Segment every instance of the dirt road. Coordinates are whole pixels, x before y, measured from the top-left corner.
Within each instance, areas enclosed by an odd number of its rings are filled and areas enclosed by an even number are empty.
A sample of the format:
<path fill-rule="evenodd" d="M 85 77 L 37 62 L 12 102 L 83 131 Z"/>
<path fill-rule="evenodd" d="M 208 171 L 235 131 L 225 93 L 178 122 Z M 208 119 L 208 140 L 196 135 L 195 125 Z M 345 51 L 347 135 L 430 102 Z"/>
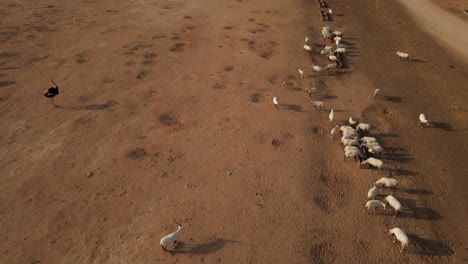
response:
<path fill-rule="evenodd" d="M 32 1 L 19 3 L 10 0 L 1 2 L 0 59 L 0 122 L 4 128 L 0 136 L 0 263 L 208 263 L 462 263 L 467 260 L 466 154 L 467 84 L 467 65 L 456 58 L 416 24 L 404 7 L 393 1 L 328 1 L 334 13 L 334 22 L 319 22 L 318 5 L 313 1 L 221 1 L 216 0 L 160 1 Z M 330 139 L 328 110 L 335 109 L 336 123 L 344 124 L 349 116 L 373 125 L 372 133 L 386 149 L 383 174 L 357 168 L 352 161 L 344 162 L 339 141 Z M 393 219 L 391 211 L 365 212 L 366 193 L 373 182 L 385 174 L 400 180 L 395 195 L 405 207 L 400 217 Z M 317 54 L 326 43 L 321 40 L 320 31 L 325 24 L 343 32 L 347 67 L 335 73 L 316 75 L 309 68 L 310 63 L 324 65 L 330 62 Z M 160 238 L 176 229 L 176 222 L 184 225 L 179 249 L 166 254 L 159 246 Z M 399 254 L 399 245 L 393 244 L 387 230 L 397 225 L 408 233 L 411 243 L 405 254 Z M 53 109 L 42 95 L 52 77 L 60 85 L 61 93 L 56 99 L 59 108 Z M 419 128 L 416 117 L 424 111 L 433 125 L 426 129 Z M 405 50 L 412 55 L 412 62 L 398 62 L 395 50 Z M 324 100 L 327 111 L 314 111 L 309 100 Z M 312 54 L 303 51 L 304 36 L 311 38 Z M 311 98 L 301 89 L 316 86 L 319 94 Z M 280 97 L 281 107 L 276 111 L 271 101 L 274 95 Z M 382 88 L 382 96 L 374 101 L 371 96 L 376 87 Z M 305 78 L 300 80 L 297 68 L 307 71 Z"/>
<path fill-rule="evenodd" d="M 434 39 L 443 43 L 455 53 L 451 56 L 457 57 L 462 56 L 468 63 L 468 31 L 464 30 L 464 29 L 468 28 L 468 22 L 461 19 L 442 9 L 431 1 L 427 0 L 413 0 L 407 1 L 401 0 L 400 2 L 414 15 L 417 22 L 426 30 L 432 34 Z"/>
<path fill-rule="evenodd" d="M 462 10 L 468 10 L 468 0 L 430 0 L 442 8 L 456 16 L 461 19 L 468 22 L 468 15 Z"/>

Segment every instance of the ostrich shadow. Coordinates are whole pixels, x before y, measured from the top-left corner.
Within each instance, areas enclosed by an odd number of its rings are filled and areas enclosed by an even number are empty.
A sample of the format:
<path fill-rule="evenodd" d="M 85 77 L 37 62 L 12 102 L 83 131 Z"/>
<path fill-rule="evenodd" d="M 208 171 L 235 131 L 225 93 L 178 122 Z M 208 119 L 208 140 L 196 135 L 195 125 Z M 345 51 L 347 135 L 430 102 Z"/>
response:
<path fill-rule="evenodd" d="M 81 106 L 65 106 L 57 105 L 57 108 L 67 109 L 74 110 L 93 110 L 91 111 L 103 110 L 116 105 L 118 103 L 115 101 L 111 100 L 107 102 L 102 104 L 93 104 Z"/>
<path fill-rule="evenodd" d="M 179 247 L 176 249 L 169 251 L 172 254 L 181 254 L 200 255 L 204 255 L 213 253 L 223 249 L 227 244 L 232 243 L 242 243 L 237 241 L 224 239 L 215 239 L 217 240 L 207 243 L 201 244 L 181 243 Z"/>

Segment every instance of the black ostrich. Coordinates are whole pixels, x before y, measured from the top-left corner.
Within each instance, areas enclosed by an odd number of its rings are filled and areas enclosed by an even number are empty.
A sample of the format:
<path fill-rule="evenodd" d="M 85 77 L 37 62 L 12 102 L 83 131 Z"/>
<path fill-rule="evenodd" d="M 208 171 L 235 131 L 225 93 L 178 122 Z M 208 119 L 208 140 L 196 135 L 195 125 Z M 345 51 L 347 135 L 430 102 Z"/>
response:
<path fill-rule="evenodd" d="M 55 83 L 52 78 L 51 82 L 55 85 L 55 87 L 51 87 L 47 89 L 44 93 L 44 95 L 45 97 L 50 98 L 51 102 L 54 107 L 56 107 L 56 105 L 53 98 L 59 94 L 59 88 L 56 83 Z"/>

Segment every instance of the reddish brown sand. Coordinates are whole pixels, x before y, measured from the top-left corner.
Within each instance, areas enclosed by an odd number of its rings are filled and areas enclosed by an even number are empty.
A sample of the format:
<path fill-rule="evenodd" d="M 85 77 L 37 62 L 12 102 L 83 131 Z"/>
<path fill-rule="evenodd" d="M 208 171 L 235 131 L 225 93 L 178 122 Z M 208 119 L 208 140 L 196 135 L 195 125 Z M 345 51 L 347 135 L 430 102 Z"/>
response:
<path fill-rule="evenodd" d="M 0 6 L 0 102 L 2 131 L 0 135 L 0 263 L 430 263 L 462 263 L 468 261 L 467 186 L 467 65 L 423 30 L 397 1 L 338 0 L 328 1 L 333 11 L 334 22 L 320 22 L 316 1 L 257 0 L 93 1 L 21 1 L 3 0 Z M 336 123 L 344 124 L 349 116 L 374 125 L 372 133 L 386 150 L 383 173 L 359 169 L 352 160 L 344 163 L 339 141 L 330 139 L 329 108 L 334 108 Z M 316 76 L 309 68 L 310 63 L 326 65 L 327 61 L 317 54 L 324 45 L 320 32 L 325 24 L 344 32 L 343 42 L 347 48 L 345 68 L 333 74 Z M 373 182 L 383 175 L 398 178 L 400 186 L 394 194 L 404 205 L 403 213 L 395 219 L 389 211 L 365 212 L 366 193 Z M 182 223 L 181 247 L 168 253 L 160 250 L 159 239 L 176 229 L 176 223 Z M 408 234 L 411 244 L 403 255 L 388 233 L 388 229 L 398 226 Z M 302 88 L 316 86 L 320 93 L 313 99 L 325 101 L 327 112 L 313 111 Z M 62 90 L 56 101 L 59 107 L 54 109 L 42 95 L 53 77 Z M 418 128 L 418 114 L 425 113 L 432 124 L 430 128 Z M 407 51 L 413 58 L 408 62 L 399 62 L 395 50 Z M 305 35 L 310 37 L 313 52 L 311 57 L 302 48 Z M 276 112 L 271 100 L 278 95 L 282 105 Z M 376 101 L 370 97 L 377 86 L 383 91 Z M 306 79 L 299 80 L 298 67 L 306 71 Z M 293 83 L 288 89 L 281 86 L 282 81 Z"/>

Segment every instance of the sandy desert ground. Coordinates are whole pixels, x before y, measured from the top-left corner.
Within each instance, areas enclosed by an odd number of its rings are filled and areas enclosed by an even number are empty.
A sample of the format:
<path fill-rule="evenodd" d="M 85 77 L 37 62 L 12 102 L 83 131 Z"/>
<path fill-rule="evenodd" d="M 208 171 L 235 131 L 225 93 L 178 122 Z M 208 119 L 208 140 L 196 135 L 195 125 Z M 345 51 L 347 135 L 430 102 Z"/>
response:
<path fill-rule="evenodd" d="M 310 0 L 239 0 L 39 1 L 4 0 L 0 4 L 0 121 L 3 129 L 0 135 L 0 263 L 464 263 L 468 262 L 467 141 L 468 63 L 461 54 L 426 30 L 410 11 L 397 1 L 335 0 L 326 1 L 333 10 L 333 22 L 321 22 L 317 2 Z M 329 111 L 335 109 L 335 124 L 345 124 L 349 116 L 373 125 L 372 133 L 386 150 L 382 157 L 385 163 L 382 173 L 357 167 L 353 161 L 344 162 L 339 141 L 330 138 Z M 399 186 L 394 194 L 405 207 L 399 217 L 394 218 L 390 211 L 365 212 L 366 195 L 373 182 L 383 176 L 398 178 Z M 308 67 L 312 64 L 327 65 L 326 59 L 318 54 L 325 44 L 320 37 L 323 25 L 344 32 L 343 42 L 347 50 L 343 68 L 333 73 L 317 75 Z M 163 253 L 159 244 L 160 238 L 176 229 L 176 222 L 184 225 L 180 248 Z M 408 234 L 411 243 L 403 255 L 388 233 L 388 229 L 398 226 Z M 42 94 L 52 78 L 60 85 L 60 95 L 56 97 L 57 108 L 53 108 Z M 312 99 L 325 101 L 326 111 L 314 111 L 303 88 L 314 86 L 320 91 Z M 431 122 L 431 127 L 420 129 L 417 116 L 423 111 Z M 410 62 L 400 62 L 394 53 L 399 50 L 412 54 Z M 310 36 L 312 53 L 303 50 L 304 36 Z M 280 97 L 281 107 L 276 112 L 271 101 L 274 95 Z M 371 94 L 377 86 L 382 95 L 374 101 Z M 298 67 L 307 71 L 304 80 L 298 76 Z"/>

